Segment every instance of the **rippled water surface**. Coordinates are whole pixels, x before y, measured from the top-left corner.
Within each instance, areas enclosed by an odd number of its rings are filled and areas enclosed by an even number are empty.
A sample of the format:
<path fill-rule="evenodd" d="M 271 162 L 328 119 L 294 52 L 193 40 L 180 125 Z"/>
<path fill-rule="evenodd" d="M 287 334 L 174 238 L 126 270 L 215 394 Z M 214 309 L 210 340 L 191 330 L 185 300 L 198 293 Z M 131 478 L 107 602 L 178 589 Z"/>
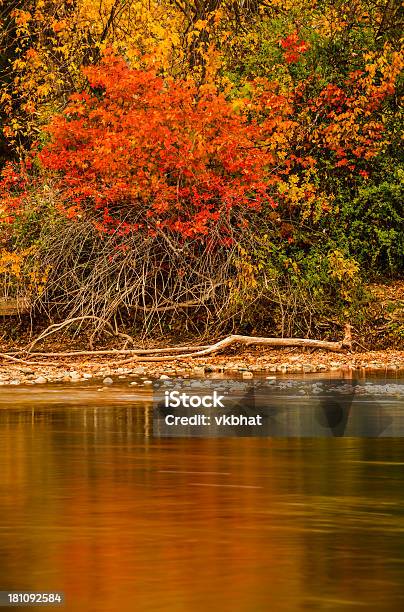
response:
<path fill-rule="evenodd" d="M 132 396 L 128 386 L 98 393 L 92 388 L 67 387 L 0 389 L 0 590 L 65 591 L 67 611 L 148 611 L 183 612 L 204 610 L 252 612 L 308 610 L 396 612 L 404 609 L 404 439 L 363 439 L 347 438 L 305 439 L 226 438 L 210 439 L 153 439 L 149 396 Z"/>

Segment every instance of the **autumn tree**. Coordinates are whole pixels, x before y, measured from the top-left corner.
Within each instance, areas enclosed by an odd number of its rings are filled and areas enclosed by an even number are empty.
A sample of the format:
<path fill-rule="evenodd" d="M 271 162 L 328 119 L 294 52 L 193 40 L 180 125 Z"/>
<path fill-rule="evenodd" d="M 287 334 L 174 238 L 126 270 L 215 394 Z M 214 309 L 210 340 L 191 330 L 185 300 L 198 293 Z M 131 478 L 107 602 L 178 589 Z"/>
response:
<path fill-rule="evenodd" d="M 81 67 L 97 63 L 104 48 L 112 43 L 118 50 L 126 55 L 133 65 L 158 63 L 162 66 L 168 66 L 178 36 L 175 24 L 175 16 L 168 5 L 157 1 L 152 2 L 129 0 L 27 0 L 0 0 L 1 21 L 0 30 L 0 41 L 2 52 L 0 59 L 0 116 L 2 120 L 3 149 L 8 146 L 6 158 L 13 152 L 21 153 L 29 143 L 33 142 L 54 113 L 60 111 L 66 103 L 70 94 L 84 85 Z M 168 30 L 163 24 L 172 26 Z"/>
<path fill-rule="evenodd" d="M 359 313 L 360 280 L 371 274 L 396 274 L 402 266 L 402 210 L 401 109 L 403 59 L 400 3 L 391 0 L 319 1 L 297 0 L 194 0 L 0 0 L 3 16 L 0 96 L 4 156 L 15 160 L 4 165 L 0 185 L 0 247 L 7 271 L 26 260 L 37 262 L 25 278 L 39 278 L 42 310 L 63 316 L 84 314 L 137 318 L 143 326 L 174 325 L 180 313 L 195 313 L 184 320 L 196 329 L 213 321 L 232 327 L 261 325 L 282 335 L 322 333 L 337 311 L 341 321 Z"/>
<path fill-rule="evenodd" d="M 269 129 L 286 130 L 290 123 L 284 120 L 287 108 L 282 98 L 275 113 L 261 122 L 258 117 L 250 119 L 225 99 L 223 93 L 210 91 L 201 95 L 191 81 L 163 79 L 151 71 L 133 70 L 120 58 L 108 52 L 99 66 L 83 69 L 90 89 L 72 96 L 62 115 L 55 117 L 47 129 L 51 141 L 39 150 L 36 161 L 44 172 L 51 172 L 54 186 L 60 193 L 59 209 L 70 218 L 90 218 L 101 232 L 111 232 L 118 228 L 123 235 L 131 231 L 147 231 L 153 233 L 166 229 L 180 233 L 184 238 L 207 235 L 212 224 L 219 227 L 223 242 L 229 234 L 231 223 L 242 224 L 247 211 L 276 206 L 267 189 L 267 177 L 271 167 L 277 163 L 277 152 L 265 144 Z M 271 183 L 276 183 L 277 175 L 272 174 Z M 5 171 L 4 180 L 13 180 Z"/>

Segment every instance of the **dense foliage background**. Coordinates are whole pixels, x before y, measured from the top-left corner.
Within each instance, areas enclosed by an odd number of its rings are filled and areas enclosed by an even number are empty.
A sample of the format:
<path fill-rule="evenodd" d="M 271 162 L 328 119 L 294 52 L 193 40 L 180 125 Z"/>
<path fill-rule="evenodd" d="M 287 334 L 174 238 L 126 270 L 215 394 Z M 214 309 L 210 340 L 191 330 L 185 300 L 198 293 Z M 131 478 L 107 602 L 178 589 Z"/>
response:
<path fill-rule="evenodd" d="M 37 320 L 96 315 L 101 327 L 110 320 L 134 333 L 176 335 L 228 330 L 279 335 L 334 336 L 348 319 L 362 335 L 370 320 L 378 322 L 369 291 L 370 283 L 399 279 L 403 269 L 403 193 L 402 122 L 403 14 L 400 0 L 270 0 L 262 1 L 192 0 L 0 0 L 0 98 L 2 179 L 0 186 L 0 273 L 3 295 L 29 295 Z M 404 330 L 397 314 L 377 326 L 372 338 L 379 343 L 399 342 Z"/>

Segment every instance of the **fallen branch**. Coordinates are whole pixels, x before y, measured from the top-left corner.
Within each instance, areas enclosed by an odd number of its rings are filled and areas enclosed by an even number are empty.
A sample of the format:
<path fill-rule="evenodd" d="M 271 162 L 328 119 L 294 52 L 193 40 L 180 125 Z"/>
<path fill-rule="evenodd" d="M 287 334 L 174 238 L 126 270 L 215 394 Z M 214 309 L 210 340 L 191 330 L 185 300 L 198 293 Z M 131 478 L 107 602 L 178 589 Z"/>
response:
<path fill-rule="evenodd" d="M 170 360 L 197 358 L 216 353 L 234 344 L 240 344 L 245 346 L 260 345 L 275 347 L 301 347 L 339 352 L 352 349 L 351 326 L 346 324 L 344 337 L 341 342 L 294 338 L 255 337 L 239 335 L 231 335 L 209 346 L 195 346 L 171 347 L 152 349 L 123 349 L 119 350 L 81 351 L 50 353 L 38 352 L 27 355 L 33 357 L 72 357 L 118 355 L 127 356 L 125 359 L 111 362 L 85 363 L 92 366 L 103 365 L 110 367 L 114 366 L 128 364 L 134 361 L 139 362 L 162 362 Z M 67 320 L 64 324 L 50 326 L 28 347 L 28 352 L 40 340 L 74 321 L 92 317 L 77 317 L 79 318 Z M 36 362 L 24 360 L 9 354 L 0 353 L 0 357 L 29 365 L 60 365 L 52 362 Z"/>
<path fill-rule="evenodd" d="M 246 346 L 257 345 L 263 345 L 275 347 L 297 347 L 314 348 L 336 352 L 340 352 L 343 350 L 342 343 L 336 342 L 320 341 L 305 339 L 297 339 L 287 338 L 281 339 L 275 338 L 255 337 L 232 335 L 205 349 L 185 354 L 174 355 L 158 357 L 152 357 L 138 358 L 137 361 L 148 362 L 155 362 L 164 361 L 168 359 L 184 359 L 200 357 L 212 354 L 220 351 L 234 344 L 241 344 Z"/>
<path fill-rule="evenodd" d="M 143 357 L 140 355 L 135 355 L 123 360 L 108 363 L 107 365 L 112 366 L 123 365 L 128 364 L 135 360 L 138 362 L 162 362 L 170 360 L 194 358 L 212 354 L 229 347 L 234 344 L 242 344 L 246 346 L 255 345 L 263 345 L 277 347 L 297 347 L 312 348 L 337 352 L 350 349 L 351 345 L 350 326 L 346 325 L 344 339 L 340 342 L 326 341 L 296 338 L 282 338 L 256 337 L 237 335 L 232 335 L 206 348 L 198 350 L 196 346 L 194 351 L 175 355 L 167 355 L 155 357 Z M 188 351 L 192 351 L 192 347 L 187 347 Z"/>
<path fill-rule="evenodd" d="M 92 356 L 125 355 L 131 355 L 135 356 L 162 353 L 176 353 L 184 351 L 195 351 L 209 348 L 209 345 L 202 345 L 200 346 L 193 346 L 191 347 L 183 346 L 149 349 L 115 349 L 74 351 L 62 352 L 29 352 L 27 357 L 69 357 Z M 8 353 L 8 355 L 20 355 L 21 351 L 17 352 Z"/>
<path fill-rule="evenodd" d="M 0 353 L 0 359 L 4 359 L 12 361 L 18 363 L 22 365 L 26 365 L 33 366 L 31 365 L 40 366 L 59 366 L 60 364 L 56 362 L 31 362 L 23 359 L 17 358 L 11 355 L 4 353 Z"/>
<path fill-rule="evenodd" d="M 205 349 L 194 352 L 188 356 L 197 357 L 211 354 L 224 349 L 235 343 L 241 344 L 246 346 L 255 345 L 263 345 L 279 347 L 297 347 L 316 348 L 333 351 L 341 351 L 343 347 L 341 342 L 336 342 L 294 338 L 281 338 L 259 337 L 254 337 L 238 335 L 231 335 Z M 188 357 L 185 355 L 180 355 L 177 357 Z"/>

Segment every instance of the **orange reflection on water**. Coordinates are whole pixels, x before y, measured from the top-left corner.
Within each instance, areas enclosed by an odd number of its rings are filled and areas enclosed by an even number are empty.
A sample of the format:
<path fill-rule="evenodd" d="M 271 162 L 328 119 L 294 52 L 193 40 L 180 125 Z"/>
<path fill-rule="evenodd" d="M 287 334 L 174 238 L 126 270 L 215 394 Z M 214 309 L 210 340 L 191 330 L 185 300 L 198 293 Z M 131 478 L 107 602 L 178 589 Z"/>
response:
<path fill-rule="evenodd" d="M 404 441 L 339 439 L 309 440 L 225 439 L 186 439 L 154 440 L 150 434 L 142 404 L 131 406 L 103 405 L 84 408 L 78 405 L 3 409 L 0 414 L 0 574 L 0 589 L 65 590 L 68 611 L 221 611 L 358 610 L 396 611 L 403 608 L 403 520 L 404 475 L 399 465 L 404 453 Z"/>

